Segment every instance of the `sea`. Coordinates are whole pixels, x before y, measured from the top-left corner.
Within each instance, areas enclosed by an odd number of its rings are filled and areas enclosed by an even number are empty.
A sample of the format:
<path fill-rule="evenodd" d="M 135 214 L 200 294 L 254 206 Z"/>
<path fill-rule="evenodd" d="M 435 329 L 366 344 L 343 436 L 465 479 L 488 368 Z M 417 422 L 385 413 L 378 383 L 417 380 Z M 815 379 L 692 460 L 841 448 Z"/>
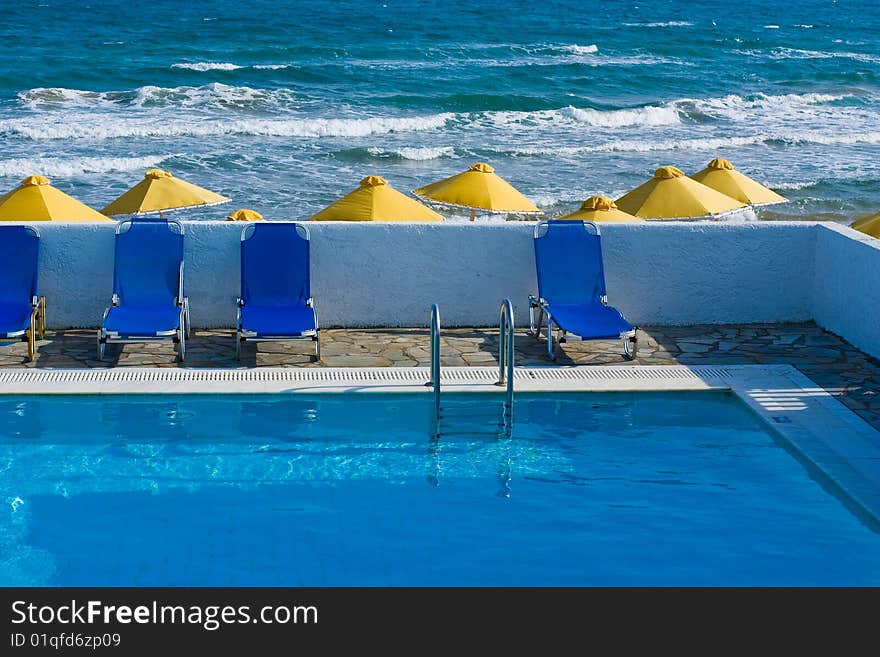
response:
<path fill-rule="evenodd" d="M 230 210 L 246 206 L 277 220 L 304 219 L 355 187 L 365 175 L 381 175 L 403 192 L 458 172 L 477 160 L 487 162 L 551 216 L 575 209 L 584 198 L 599 193 L 617 197 L 650 178 L 655 167 L 672 164 L 692 174 L 720 155 L 791 201 L 759 210 L 760 220 L 851 220 L 880 210 L 880 0 L 737 0 L 513 0 L 378 1 L 214 0 L 210 2 L 46 0 L 3 2 L 0 39 L 0 191 L 12 188 L 26 175 L 44 174 L 59 188 L 99 209 L 141 179 L 147 168 L 157 167 L 232 198 L 231 204 L 179 212 L 183 219 L 223 219 Z"/>

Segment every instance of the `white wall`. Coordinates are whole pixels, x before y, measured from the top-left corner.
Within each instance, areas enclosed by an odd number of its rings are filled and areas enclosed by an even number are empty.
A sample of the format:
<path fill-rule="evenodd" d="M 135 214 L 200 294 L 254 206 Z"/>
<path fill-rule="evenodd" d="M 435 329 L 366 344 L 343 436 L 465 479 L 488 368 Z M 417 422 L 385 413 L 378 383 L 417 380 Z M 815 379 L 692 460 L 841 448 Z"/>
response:
<path fill-rule="evenodd" d="M 818 227 L 815 257 L 815 274 L 813 312 L 815 322 L 846 339 L 857 348 L 876 357 L 880 357 L 880 240 L 837 224 L 825 224 Z"/>
<path fill-rule="evenodd" d="M 508 295 L 516 304 L 518 325 L 527 322 L 527 295 L 536 291 L 532 224 L 512 222 L 501 224 L 452 224 L 311 223 L 313 291 L 322 326 L 425 326 L 431 302 L 440 304 L 443 326 L 484 326 L 496 324 L 500 299 Z M 635 324 L 671 324 L 802 321 L 813 317 L 813 267 L 817 228 L 811 222 L 738 224 L 678 222 L 674 223 L 609 224 L 602 227 L 609 300 Z M 42 236 L 41 291 L 47 298 L 49 327 L 96 327 L 111 295 L 114 224 L 40 224 Z M 195 327 L 232 327 L 239 282 L 239 242 L 242 225 L 234 222 L 186 222 L 186 286 Z"/>

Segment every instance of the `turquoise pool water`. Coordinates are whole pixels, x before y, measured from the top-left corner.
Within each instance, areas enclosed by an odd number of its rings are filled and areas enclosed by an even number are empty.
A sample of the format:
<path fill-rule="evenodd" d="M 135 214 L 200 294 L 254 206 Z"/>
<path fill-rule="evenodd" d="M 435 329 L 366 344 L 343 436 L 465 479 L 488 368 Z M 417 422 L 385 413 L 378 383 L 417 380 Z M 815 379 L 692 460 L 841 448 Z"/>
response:
<path fill-rule="evenodd" d="M 502 431 L 499 396 L 446 396 L 438 440 L 432 437 L 428 395 L 28 396 L 0 398 L 0 585 L 770 585 L 880 585 L 880 534 L 793 457 L 737 398 L 724 392 L 523 394 L 518 397 L 512 434 Z"/>

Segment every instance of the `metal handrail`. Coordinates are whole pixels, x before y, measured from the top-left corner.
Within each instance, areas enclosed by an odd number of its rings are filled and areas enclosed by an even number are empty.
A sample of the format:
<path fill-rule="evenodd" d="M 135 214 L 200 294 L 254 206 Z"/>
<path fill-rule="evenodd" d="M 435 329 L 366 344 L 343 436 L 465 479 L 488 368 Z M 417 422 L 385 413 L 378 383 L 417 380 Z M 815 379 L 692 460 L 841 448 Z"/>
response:
<path fill-rule="evenodd" d="M 499 336 L 499 377 L 497 385 L 506 385 L 506 409 L 512 408 L 514 386 L 514 339 L 515 331 L 513 305 L 509 298 L 505 298 L 500 305 Z"/>
<path fill-rule="evenodd" d="M 435 416 L 439 415 L 440 403 L 440 323 L 439 308 L 437 304 L 432 304 L 430 316 L 430 339 L 431 345 L 430 368 L 430 377 L 427 385 L 433 386 Z"/>

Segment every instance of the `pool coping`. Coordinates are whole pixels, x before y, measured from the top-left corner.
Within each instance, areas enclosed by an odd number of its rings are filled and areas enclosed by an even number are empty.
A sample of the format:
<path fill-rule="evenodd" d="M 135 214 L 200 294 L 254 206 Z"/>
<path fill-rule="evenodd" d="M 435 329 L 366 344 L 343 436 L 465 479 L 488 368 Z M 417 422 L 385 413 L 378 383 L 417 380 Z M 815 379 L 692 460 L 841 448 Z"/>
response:
<path fill-rule="evenodd" d="M 723 366 L 641 365 L 637 366 L 524 366 L 515 369 L 514 382 L 516 392 L 603 392 L 731 390 L 797 455 L 803 458 L 880 528 L 880 432 L 791 365 L 727 365 Z M 349 368 L 242 368 L 238 369 L 119 367 L 106 369 L 9 369 L 0 371 L 0 395 L 112 394 L 249 394 L 374 393 L 430 393 L 428 367 Z M 441 394 L 466 393 L 501 394 L 497 367 L 446 367 L 441 372 Z"/>

